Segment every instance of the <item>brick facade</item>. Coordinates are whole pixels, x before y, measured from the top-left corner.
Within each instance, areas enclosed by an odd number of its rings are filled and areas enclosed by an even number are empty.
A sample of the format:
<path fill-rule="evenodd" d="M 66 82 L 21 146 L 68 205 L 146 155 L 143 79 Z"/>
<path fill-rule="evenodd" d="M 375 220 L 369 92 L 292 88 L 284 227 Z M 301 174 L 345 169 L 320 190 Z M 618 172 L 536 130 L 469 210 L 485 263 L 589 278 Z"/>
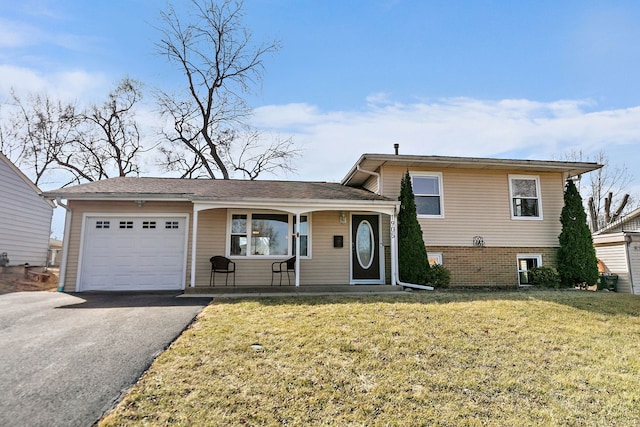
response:
<path fill-rule="evenodd" d="M 428 246 L 428 253 L 442 253 L 442 263 L 451 273 L 451 287 L 462 286 L 468 287 L 479 286 L 503 286 L 518 287 L 517 254 L 540 254 L 542 258 L 542 266 L 557 267 L 557 248 L 523 247 L 438 247 Z"/>

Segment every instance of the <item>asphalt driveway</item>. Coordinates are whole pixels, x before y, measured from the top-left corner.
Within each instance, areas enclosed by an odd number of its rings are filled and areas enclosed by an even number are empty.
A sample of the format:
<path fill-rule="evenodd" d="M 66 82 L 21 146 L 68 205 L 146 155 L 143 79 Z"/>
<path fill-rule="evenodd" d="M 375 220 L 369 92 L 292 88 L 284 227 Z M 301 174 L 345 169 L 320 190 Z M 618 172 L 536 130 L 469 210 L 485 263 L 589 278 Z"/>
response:
<path fill-rule="evenodd" d="M 144 372 L 155 358 L 183 331 L 211 298 L 176 298 L 176 293 L 140 294 L 68 294 L 52 292 L 20 292 L 0 295 L 0 426 L 92 426 Z"/>

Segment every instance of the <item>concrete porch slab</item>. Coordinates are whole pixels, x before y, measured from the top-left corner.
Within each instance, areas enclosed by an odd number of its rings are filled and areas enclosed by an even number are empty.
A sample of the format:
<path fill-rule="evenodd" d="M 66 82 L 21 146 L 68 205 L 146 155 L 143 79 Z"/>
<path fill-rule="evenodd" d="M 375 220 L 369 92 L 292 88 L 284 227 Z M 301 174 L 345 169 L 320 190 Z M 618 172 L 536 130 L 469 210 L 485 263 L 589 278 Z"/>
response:
<path fill-rule="evenodd" d="M 395 294 L 405 294 L 412 291 L 406 290 L 401 286 L 381 285 L 317 285 L 313 286 L 302 286 L 298 287 L 292 286 L 240 286 L 236 287 L 228 286 L 206 287 L 187 288 L 181 297 L 200 297 L 205 296 L 223 298 L 252 297 L 293 296 L 347 295 Z"/>

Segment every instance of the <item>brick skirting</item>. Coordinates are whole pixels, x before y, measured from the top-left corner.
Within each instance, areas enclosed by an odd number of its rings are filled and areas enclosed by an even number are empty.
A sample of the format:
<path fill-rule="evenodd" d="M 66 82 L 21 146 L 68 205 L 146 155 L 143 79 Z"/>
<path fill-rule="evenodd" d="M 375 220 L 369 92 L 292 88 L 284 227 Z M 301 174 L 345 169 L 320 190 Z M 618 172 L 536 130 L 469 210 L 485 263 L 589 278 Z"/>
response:
<path fill-rule="evenodd" d="M 441 247 L 427 246 L 428 253 L 442 253 L 442 263 L 451 273 L 451 287 L 462 286 L 483 286 L 518 287 L 517 254 L 540 254 L 542 258 L 542 266 L 557 267 L 557 248 L 523 247 Z"/>

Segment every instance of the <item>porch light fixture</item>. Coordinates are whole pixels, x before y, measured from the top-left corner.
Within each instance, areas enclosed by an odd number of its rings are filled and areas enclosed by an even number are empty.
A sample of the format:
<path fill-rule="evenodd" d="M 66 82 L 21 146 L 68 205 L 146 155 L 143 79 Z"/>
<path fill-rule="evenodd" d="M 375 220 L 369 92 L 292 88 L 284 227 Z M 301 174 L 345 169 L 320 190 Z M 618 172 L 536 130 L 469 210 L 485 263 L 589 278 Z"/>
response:
<path fill-rule="evenodd" d="M 135 202 L 137 206 L 137 207 L 141 208 L 145 203 L 145 201 L 143 200 L 136 200 Z"/>
<path fill-rule="evenodd" d="M 344 211 L 340 211 L 339 214 L 339 220 L 341 224 L 346 224 L 346 212 Z"/>

